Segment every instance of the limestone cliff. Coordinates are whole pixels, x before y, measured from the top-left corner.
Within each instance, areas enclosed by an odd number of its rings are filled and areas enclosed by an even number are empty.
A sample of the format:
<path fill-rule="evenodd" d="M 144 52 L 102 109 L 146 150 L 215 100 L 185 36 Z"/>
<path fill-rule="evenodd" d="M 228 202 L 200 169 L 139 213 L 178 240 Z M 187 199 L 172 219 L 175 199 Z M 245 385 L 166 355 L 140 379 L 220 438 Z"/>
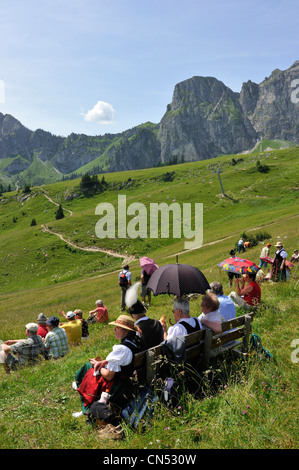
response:
<path fill-rule="evenodd" d="M 233 92 L 220 81 L 211 77 L 194 77 L 175 85 L 172 102 L 167 108 L 167 112 L 162 119 L 160 125 L 159 139 L 161 143 L 161 162 L 169 161 L 172 156 L 184 157 L 185 161 L 199 160 L 213 157 L 223 153 L 237 153 L 253 147 L 256 141 L 256 133 L 252 125 L 243 112 L 239 100 L 239 95 Z"/>
<path fill-rule="evenodd" d="M 92 172 L 118 171 L 151 167 L 160 163 L 167 163 L 176 157 L 178 161 L 192 161 L 211 158 L 220 154 L 233 154 L 252 149 L 258 139 L 283 139 L 299 144 L 299 61 L 296 61 L 290 68 L 284 71 L 277 69 L 259 85 L 250 80 L 243 84 L 240 93 L 233 92 L 225 84 L 213 77 L 194 77 L 178 83 L 174 89 L 172 101 L 167 107 L 166 112 L 158 124 L 146 123 L 118 134 L 106 134 L 102 136 L 90 136 L 73 133 L 67 137 L 54 136 L 50 133 L 40 129 L 33 132 L 25 127 L 13 116 L 0 114 L 0 181 L 23 182 L 40 184 L 54 181 L 76 172 L 80 174 L 85 171 L 85 165 Z"/>
<path fill-rule="evenodd" d="M 288 70 L 284 71 L 277 69 L 273 71 L 271 75 L 258 85 L 251 82 L 244 83 L 240 95 L 240 102 L 245 115 L 247 116 L 258 135 L 259 139 L 280 139 L 292 141 L 298 145 L 299 141 L 299 61 L 296 61 Z"/>

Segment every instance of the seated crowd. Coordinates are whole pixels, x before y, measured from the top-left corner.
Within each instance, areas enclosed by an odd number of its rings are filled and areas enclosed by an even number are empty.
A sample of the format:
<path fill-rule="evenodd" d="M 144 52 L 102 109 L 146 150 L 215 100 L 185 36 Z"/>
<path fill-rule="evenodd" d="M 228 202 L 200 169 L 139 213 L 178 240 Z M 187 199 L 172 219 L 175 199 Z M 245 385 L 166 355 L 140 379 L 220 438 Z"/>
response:
<path fill-rule="evenodd" d="M 142 339 L 142 348 L 147 349 L 159 344 L 168 338 L 181 335 L 185 335 L 203 328 L 209 328 L 216 334 L 221 333 L 221 323 L 236 317 L 236 309 L 235 305 L 250 308 L 259 303 L 261 295 L 259 286 L 254 279 L 255 275 L 250 273 L 243 277 L 241 286 L 236 278 L 237 292 L 233 292 L 228 296 L 223 295 L 223 288 L 221 282 L 212 282 L 208 291 L 202 296 L 201 307 L 201 313 L 198 317 L 191 317 L 189 313 L 189 301 L 185 299 L 176 299 L 173 303 L 174 322 L 168 330 L 164 319 L 157 320 L 151 319 L 147 316 L 147 310 L 143 303 L 137 298 L 139 283 L 134 284 L 126 291 L 126 304 L 128 313 L 132 317 Z M 108 311 L 101 300 L 97 300 L 95 309 L 90 311 L 86 322 L 80 309 L 69 311 L 65 314 L 61 309 L 59 313 L 68 321 L 61 323 L 58 317 L 52 316 L 48 319 L 43 313 L 38 314 L 37 323 L 26 324 L 26 339 L 8 340 L 3 343 L 0 352 L 0 360 L 8 371 L 26 363 L 34 363 L 40 355 L 47 359 L 64 357 L 69 351 L 69 346 L 89 337 L 88 324 L 95 322 L 108 322 Z"/>
<path fill-rule="evenodd" d="M 201 312 L 198 317 L 190 316 L 189 301 L 185 298 L 173 299 L 173 323 L 169 320 L 170 325 L 168 329 L 163 315 L 159 321 L 149 318 L 144 304 L 146 292 L 143 284 L 141 292 L 142 303 L 138 298 L 139 282 L 131 286 L 131 279 L 126 288 L 122 288 L 122 311 L 126 307 L 128 315 L 122 314 L 108 325 L 114 325 L 115 338 L 118 342 L 104 360 L 100 356 L 91 359 L 78 369 L 74 376 L 73 388 L 80 394 L 81 411 L 72 414 L 75 418 L 86 414 L 91 422 L 97 424 L 103 437 L 121 438 L 123 433 L 119 420 L 121 412 L 137 391 L 130 379 L 134 370 L 134 357 L 137 353 L 171 340 L 179 336 L 184 336 L 208 327 L 215 334 L 222 333 L 222 322 L 236 318 L 236 306 L 250 311 L 259 305 L 261 300 L 261 289 L 253 271 L 242 275 L 229 273 L 229 284 L 232 288 L 234 278 L 236 287 L 228 296 L 224 295 L 222 283 L 216 281 L 211 283 L 209 288 L 201 299 Z M 38 314 L 37 323 L 28 323 L 25 327 L 26 338 L 6 341 L 0 345 L 0 360 L 7 373 L 25 364 L 34 364 L 41 358 L 56 360 L 65 356 L 69 351 L 71 345 L 77 344 L 89 337 L 89 324 L 97 322 L 109 322 L 108 309 L 101 300 L 97 300 L 95 309 L 89 311 L 88 319 L 84 320 L 82 311 L 78 309 L 65 313 L 61 309 L 58 313 L 65 318 L 66 322 L 61 323 L 58 317 L 52 315 L 49 319 L 42 313 Z M 280 241 L 275 246 L 277 250 L 270 277 L 276 280 L 284 278 L 286 254 Z M 295 264 L 299 259 L 298 250 L 294 250 L 291 260 Z M 271 244 L 267 243 L 267 253 L 268 257 Z M 265 257 L 264 250 L 261 255 L 261 260 Z M 233 249 L 230 256 L 235 256 Z"/>
<path fill-rule="evenodd" d="M 64 311 L 60 310 L 59 314 L 66 318 L 66 322 L 61 323 L 58 317 L 52 316 L 48 319 L 44 313 L 40 313 L 37 318 L 37 323 L 28 323 L 25 328 L 26 339 L 9 340 L 5 341 L 0 347 L 0 363 L 2 363 L 7 373 L 11 370 L 15 370 L 18 366 L 34 364 L 42 358 L 48 359 L 52 358 L 57 359 L 65 356 L 69 351 L 69 346 L 80 343 L 82 339 L 87 339 L 89 336 L 88 326 L 90 315 L 87 321 L 83 318 L 83 312 L 78 308 L 73 311 L 68 311 L 65 315 Z M 108 311 L 101 301 L 96 301 L 101 303 L 101 305 L 105 311 L 105 315 L 97 317 L 96 321 L 101 322 L 108 320 Z"/>
<path fill-rule="evenodd" d="M 224 295 L 221 283 L 215 282 L 210 284 L 210 289 L 202 296 L 201 307 L 201 314 L 197 317 L 190 316 L 188 299 L 174 299 L 173 304 L 174 323 L 168 329 L 164 320 L 153 320 L 148 317 L 146 307 L 138 298 L 138 291 L 139 283 L 129 287 L 126 293 L 126 304 L 128 315 L 121 315 L 115 320 L 108 324 L 114 326 L 115 337 L 120 343 L 113 346 L 112 350 L 104 360 L 100 357 L 92 358 L 76 372 L 73 387 L 80 394 L 81 411 L 73 414 L 74 418 L 85 414 L 106 432 L 109 424 L 108 431 L 115 437 L 121 437 L 122 431 L 120 427 L 116 425 L 120 415 L 114 411 L 123 409 L 133 396 L 134 389 L 130 378 L 133 372 L 134 360 L 134 355 L 141 351 L 157 345 L 176 336 L 185 335 L 204 328 L 209 328 L 218 335 L 222 330 L 221 323 L 236 317 L 235 297 Z M 3 364 L 7 372 L 17 366 L 28 363 L 33 365 L 41 356 L 47 359 L 57 359 L 65 356 L 69 351 L 70 345 L 78 343 L 81 339 L 89 337 L 88 323 L 92 323 L 95 317 L 99 322 L 108 320 L 108 311 L 101 301 L 96 301 L 96 309 L 90 311 L 86 322 L 83 318 L 81 310 L 70 311 L 65 314 L 62 310 L 58 312 L 68 320 L 62 324 L 57 316 L 48 317 L 41 313 L 37 319 L 37 323 L 30 323 L 26 325 L 26 339 L 10 340 L 4 342 L 0 351 L 0 360 Z M 246 302 L 251 301 L 256 292 L 254 288 L 250 289 L 250 278 L 245 278 L 237 289 L 237 295 Z M 244 287 L 246 281 L 248 286 Z"/>

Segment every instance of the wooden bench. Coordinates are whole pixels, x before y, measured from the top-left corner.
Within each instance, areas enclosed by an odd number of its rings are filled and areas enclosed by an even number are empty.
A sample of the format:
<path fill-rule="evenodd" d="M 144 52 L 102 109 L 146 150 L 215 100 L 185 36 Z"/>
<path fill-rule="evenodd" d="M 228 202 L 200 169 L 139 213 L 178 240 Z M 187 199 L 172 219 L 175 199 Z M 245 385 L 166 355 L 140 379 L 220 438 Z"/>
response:
<path fill-rule="evenodd" d="M 203 371 L 207 369 L 212 358 L 222 354 L 226 351 L 231 350 L 236 354 L 241 355 L 247 355 L 249 346 L 249 339 L 251 331 L 251 325 L 254 315 L 254 311 L 226 322 L 222 323 L 222 334 L 214 334 L 210 329 L 206 328 L 191 334 L 185 336 L 185 364 L 191 364 L 195 362 L 199 365 L 199 369 Z M 151 385 L 157 380 L 162 364 L 166 361 L 161 344 L 135 355 L 135 370 L 138 378 L 138 382 Z"/>

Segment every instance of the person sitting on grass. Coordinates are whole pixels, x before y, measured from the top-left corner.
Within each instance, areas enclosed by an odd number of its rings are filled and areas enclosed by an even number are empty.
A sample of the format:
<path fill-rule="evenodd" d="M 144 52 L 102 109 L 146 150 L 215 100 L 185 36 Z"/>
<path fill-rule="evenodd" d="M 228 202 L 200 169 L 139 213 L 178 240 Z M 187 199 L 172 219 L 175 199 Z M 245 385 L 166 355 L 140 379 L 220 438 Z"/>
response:
<path fill-rule="evenodd" d="M 80 342 L 82 338 L 82 324 L 80 320 L 75 318 L 77 317 L 73 311 L 68 311 L 65 315 L 64 311 L 60 310 L 59 313 L 65 317 L 68 321 L 66 323 L 62 323 L 59 327 L 64 329 L 65 330 L 68 337 L 68 340 L 69 344 L 76 344 Z"/>
<path fill-rule="evenodd" d="M 256 273 L 247 271 L 247 273 L 242 276 L 242 282 L 240 287 L 239 279 L 235 279 L 236 285 L 236 292 L 231 292 L 228 296 L 232 299 L 236 306 L 240 306 L 246 310 L 249 310 L 259 305 L 261 300 L 261 289 L 259 285 L 256 281 Z"/>
<path fill-rule="evenodd" d="M 42 336 L 40 337 L 45 338 L 48 332 L 46 325 L 47 317 L 42 313 L 40 313 L 37 318 L 38 326 L 37 335 Z"/>
<path fill-rule="evenodd" d="M 18 366 L 29 365 L 33 365 L 44 356 L 44 344 L 41 336 L 37 335 L 38 325 L 34 323 L 28 323 L 25 328 L 27 339 L 7 340 L 2 345 L 2 351 L 0 351 L 0 363 L 2 363 L 7 373 L 11 370 L 15 370 Z"/>
<path fill-rule="evenodd" d="M 299 254 L 298 249 L 295 249 L 292 256 L 291 255 L 290 262 L 294 263 L 298 263 L 299 261 Z"/>
<path fill-rule="evenodd" d="M 59 328 L 59 320 L 56 316 L 51 316 L 46 322 L 46 324 L 48 331 L 47 335 L 44 341 L 45 351 L 45 358 L 48 359 L 52 358 L 57 359 L 66 355 L 69 351 L 69 347 L 67 335 L 64 329 Z"/>
<path fill-rule="evenodd" d="M 87 321 L 83 318 L 83 314 L 82 310 L 78 309 L 75 309 L 74 311 L 76 320 L 80 320 L 82 325 L 82 339 L 87 339 L 89 338 L 89 334 L 88 325 Z"/>
<path fill-rule="evenodd" d="M 89 311 L 89 316 L 87 320 L 88 323 L 97 322 L 104 322 L 108 321 L 109 317 L 108 316 L 108 311 L 102 300 L 98 300 L 94 303 L 96 304 L 96 308 L 93 310 Z"/>

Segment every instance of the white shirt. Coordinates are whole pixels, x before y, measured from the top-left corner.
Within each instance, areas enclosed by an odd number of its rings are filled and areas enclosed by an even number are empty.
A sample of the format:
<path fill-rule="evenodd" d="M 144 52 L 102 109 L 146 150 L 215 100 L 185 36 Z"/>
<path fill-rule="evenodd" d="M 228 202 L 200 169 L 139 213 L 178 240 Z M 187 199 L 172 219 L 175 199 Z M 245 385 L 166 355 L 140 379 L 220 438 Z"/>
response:
<path fill-rule="evenodd" d="M 207 314 L 201 313 L 201 314 L 198 318 L 200 321 L 200 323 L 203 319 L 204 318 L 210 322 L 217 322 L 222 323 L 224 319 L 221 314 L 219 310 L 215 310 L 217 311 L 212 311 Z"/>
<path fill-rule="evenodd" d="M 109 362 L 108 363 L 105 367 L 111 371 L 117 372 L 121 371 L 121 366 L 124 366 L 129 365 L 133 358 L 133 354 L 131 350 L 126 346 L 124 345 L 114 345 L 111 353 L 109 353 L 105 360 Z"/>
<path fill-rule="evenodd" d="M 178 336 L 187 335 L 188 333 L 186 329 L 183 324 L 180 323 L 184 321 L 189 324 L 193 327 L 197 326 L 196 325 L 196 320 L 192 317 L 188 317 L 190 318 L 183 318 L 179 320 L 176 324 L 172 326 L 168 329 L 167 338 Z M 202 328 L 202 326 L 200 323 L 200 328 Z"/>
<path fill-rule="evenodd" d="M 150 319 L 145 315 L 146 316 L 142 317 L 135 321 L 135 325 L 137 325 L 139 322 Z"/>
<path fill-rule="evenodd" d="M 278 249 L 275 254 L 281 254 L 279 255 L 283 258 L 287 258 L 287 255 L 288 257 L 286 250 L 285 252 L 284 248 L 279 249 L 281 250 Z"/>

